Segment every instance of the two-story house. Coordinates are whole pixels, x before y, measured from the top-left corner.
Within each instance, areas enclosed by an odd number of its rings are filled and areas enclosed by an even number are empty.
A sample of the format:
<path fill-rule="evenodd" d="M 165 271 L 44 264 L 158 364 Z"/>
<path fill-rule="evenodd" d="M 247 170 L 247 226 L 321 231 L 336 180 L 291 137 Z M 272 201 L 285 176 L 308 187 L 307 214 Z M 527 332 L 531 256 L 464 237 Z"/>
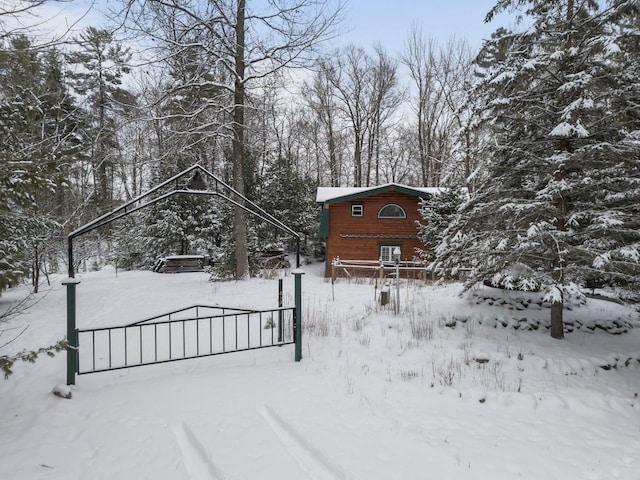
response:
<path fill-rule="evenodd" d="M 422 246 L 417 236 L 418 232 L 416 222 L 420 219 L 419 212 L 420 199 L 439 192 L 441 188 L 423 187 L 411 187 L 399 184 L 391 183 L 373 187 L 319 187 L 317 191 L 316 202 L 322 205 L 322 212 L 319 236 L 326 241 L 326 259 L 325 276 L 331 276 L 331 261 L 336 258 L 352 260 L 361 260 L 391 262 L 393 251 L 399 247 L 402 261 L 408 261 L 415 257 L 417 248 Z"/>

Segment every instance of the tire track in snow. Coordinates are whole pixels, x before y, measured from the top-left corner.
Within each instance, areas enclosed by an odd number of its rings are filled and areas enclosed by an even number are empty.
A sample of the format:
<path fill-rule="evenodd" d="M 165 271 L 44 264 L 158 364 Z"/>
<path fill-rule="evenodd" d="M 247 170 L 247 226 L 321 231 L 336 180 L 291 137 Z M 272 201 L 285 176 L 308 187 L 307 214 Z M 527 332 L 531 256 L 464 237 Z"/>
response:
<path fill-rule="evenodd" d="M 274 411 L 270 407 L 265 405 L 260 412 L 270 427 L 291 456 L 311 480 L 347 480 L 348 478 L 344 471 L 334 465 L 316 448 L 312 445 L 300 434 Z"/>
<path fill-rule="evenodd" d="M 171 427 L 182 454 L 182 460 L 190 480 L 225 480 L 225 478 L 208 456 L 202 444 L 196 437 L 190 428 L 184 422 L 180 424 L 175 424 Z"/>

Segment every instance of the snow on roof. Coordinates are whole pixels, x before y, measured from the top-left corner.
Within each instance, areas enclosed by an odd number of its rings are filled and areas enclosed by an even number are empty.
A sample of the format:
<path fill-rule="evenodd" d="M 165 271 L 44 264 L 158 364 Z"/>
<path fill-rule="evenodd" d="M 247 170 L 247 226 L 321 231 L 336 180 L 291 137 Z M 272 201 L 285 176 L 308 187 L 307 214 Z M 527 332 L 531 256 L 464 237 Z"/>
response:
<path fill-rule="evenodd" d="M 394 183 L 389 183 L 381 185 L 366 187 L 317 187 L 316 203 L 320 203 L 336 199 L 353 195 L 363 194 L 369 191 L 378 190 L 385 190 L 391 187 L 399 187 L 399 191 L 403 189 L 416 191 L 430 195 L 439 193 L 443 191 L 443 187 L 415 187 Z"/>

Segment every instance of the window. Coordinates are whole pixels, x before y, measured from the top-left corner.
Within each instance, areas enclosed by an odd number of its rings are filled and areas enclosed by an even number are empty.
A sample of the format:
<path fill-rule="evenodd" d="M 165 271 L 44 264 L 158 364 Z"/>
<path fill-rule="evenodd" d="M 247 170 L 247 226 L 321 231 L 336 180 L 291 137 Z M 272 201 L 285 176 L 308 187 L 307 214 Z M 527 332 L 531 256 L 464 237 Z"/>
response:
<path fill-rule="evenodd" d="M 380 258 L 383 263 L 394 263 L 393 255 L 393 251 L 397 248 L 401 250 L 401 245 L 380 245 Z"/>
<path fill-rule="evenodd" d="M 388 204 L 383 206 L 378 213 L 378 218 L 401 219 L 406 218 L 406 214 L 403 208 L 396 204 Z"/>
<path fill-rule="evenodd" d="M 362 217 L 363 215 L 363 205 L 361 204 L 352 204 L 351 207 L 351 216 L 354 217 Z"/>

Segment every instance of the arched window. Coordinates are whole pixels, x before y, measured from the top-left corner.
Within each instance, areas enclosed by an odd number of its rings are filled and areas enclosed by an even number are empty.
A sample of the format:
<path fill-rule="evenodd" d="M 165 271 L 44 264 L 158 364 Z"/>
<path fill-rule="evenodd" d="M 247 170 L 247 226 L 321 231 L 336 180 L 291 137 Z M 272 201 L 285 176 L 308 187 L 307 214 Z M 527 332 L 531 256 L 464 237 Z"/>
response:
<path fill-rule="evenodd" d="M 378 213 L 378 218 L 398 219 L 402 219 L 406 218 L 406 214 L 403 208 L 396 204 L 387 204 L 380 209 Z"/>

